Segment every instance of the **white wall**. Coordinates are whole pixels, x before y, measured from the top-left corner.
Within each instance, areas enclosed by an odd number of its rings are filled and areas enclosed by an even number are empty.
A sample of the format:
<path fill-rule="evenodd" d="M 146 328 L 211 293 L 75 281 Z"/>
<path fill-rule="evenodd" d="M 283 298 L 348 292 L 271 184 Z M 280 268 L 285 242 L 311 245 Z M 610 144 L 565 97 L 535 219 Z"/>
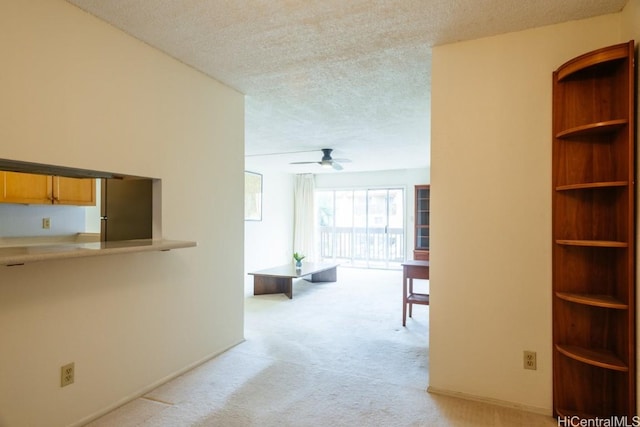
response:
<path fill-rule="evenodd" d="M 640 0 L 629 0 L 622 14 L 622 34 L 623 40 L 635 40 L 636 48 L 636 94 L 639 81 L 640 83 L 640 66 L 638 62 L 638 45 L 640 42 Z M 637 343 L 640 342 L 640 328 L 636 327 L 636 370 L 640 363 L 640 352 L 637 351 Z M 638 250 L 638 231 L 640 222 L 637 218 L 636 223 L 636 252 L 637 264 L 640 260 L 640 250 Z M 640 382 L 637 381 L 636 386 L 637 390 L 636 394 L 637 402 L 637 406 L 640 407 Z M 638 128 L 638 123 L 640 123 L 640 109 L 636 103 L 636 133 Z M 636 319 L 640 318 L 640 304 L 636 303 Z M 636 283 L 639 283 L 640 269 L 636 268 Z M 638 211 L 637 216 L 640 220 L 640 211 Z M 640 169 L 637 174 L 640 178 Z M 640 182 L 637 177 L 636 184 Z"/>
<path fill-rule="evenodd" d="M 165 238 L 197 241 L 199 247 L 172 251 L 42 262 L 0 269 L 0 426 L 64 426 L 78 424 L 140 393 L 195 364 L 243 340 L 243 162 L 244 96 L 88 15 L 63 0 L 0 1 L 0 59 L 0 118 L 0 158 L 116 172 L 162 179 L 163 234 Z M 76 384 L 59 388 L 60 366 L 73 361 L 76 367 Z M 210 167 L 219 157 L 226 160 Z"/>
<path fill-rule="evenodd" d="M 102 180 L 96 178 L 96 202 L 95 206 L 85 207 L 85 232 L 92 233 L 101 233 L 101 209 L 100 207 L 102 202 L 101 199 L 101 190 Z"/>
<path fill-rule="evenodd" d="M 0 237 L 19 237 L 47 236 L 70 235 L 86 231 L 86 212 L 89 208 L 76 206 L 51 205 L 47 206 L 35 205 L 11 204 L 0 204 Z M 50 218 L 51 229 L 42 229 L 42 222 L 43 218 Z"/>
<path fill-rule="evenodd" d="M 595 18 L 437 47 L 433 49 L 432 114 L 431 226 L 430 390 L 503 402 L 550 414 L 552 406 L 551 246 L 551 141 L 552 71 L 571 58 L 591 50 L 628 40 L 621 36 L 621 15 L 613 14 Z M 537 351 L 539 369 L 532 371 L 523 369 L 523 350 Z"/>
<path fill-rule="evenodd" d="M 320 174 L 315 174 L 315 180 L 316 188 L 325 189 L 356 188 L 403 187 L 411 189 L 414 185 L 429 184 L 429 169 L 419 169 L 387 170 L 369 172 L 340 172 Z"/>
<path fill-rule="evenodd" d="M 249 171 L 263 173 L 263 182 L 262 221 L 245 221 L 245 273 L 253 271 L 272 267 L 291 262 L 293 250 L 293 218 L 294 214 L 293 199 L 295 175 L 275 172 L 252 166 Z M 246 293 L 251 295 L 253 291 L 253 276 L 245 275 L 245 285 Z"/>

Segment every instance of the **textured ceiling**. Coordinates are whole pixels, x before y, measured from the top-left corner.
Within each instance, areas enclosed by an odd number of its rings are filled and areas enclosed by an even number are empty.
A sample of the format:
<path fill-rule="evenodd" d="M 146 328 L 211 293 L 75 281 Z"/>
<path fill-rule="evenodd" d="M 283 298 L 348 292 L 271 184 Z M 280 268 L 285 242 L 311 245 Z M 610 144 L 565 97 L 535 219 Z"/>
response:
<path fill-rule="evenodd" d="M 621 11 L 627 0 L 257 0 L 67 0 L 79 7 L 246 95 L 245 140 L 247 168 L 274 167 L 293 173 L 327 171 L 318 165 L 287 165 L 294 161 L 321 160 L 320 148 L 334 148 L 334 157 L 349 158 L 354 162 L 343 165 L 347 171 L 429 167 L 429 135 L 431 46 L 471 39 Z M 296 151 L 288 155 L 258 155 Z"/>

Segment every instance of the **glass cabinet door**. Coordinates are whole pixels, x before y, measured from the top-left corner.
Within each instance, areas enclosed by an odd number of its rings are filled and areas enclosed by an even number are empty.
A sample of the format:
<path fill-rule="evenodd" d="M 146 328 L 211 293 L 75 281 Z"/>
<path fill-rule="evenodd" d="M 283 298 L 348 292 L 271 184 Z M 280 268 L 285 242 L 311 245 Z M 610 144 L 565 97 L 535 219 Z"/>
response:
<path fill-rule="evenodd" d="M 415 236 L 415 250 L 429 250 L 429 235 L 430 197 L 430 187 L 427 185 L 422 185 L 420 186 L 416 186 L 416 212 L 415 219 L 416 223 Z"/>

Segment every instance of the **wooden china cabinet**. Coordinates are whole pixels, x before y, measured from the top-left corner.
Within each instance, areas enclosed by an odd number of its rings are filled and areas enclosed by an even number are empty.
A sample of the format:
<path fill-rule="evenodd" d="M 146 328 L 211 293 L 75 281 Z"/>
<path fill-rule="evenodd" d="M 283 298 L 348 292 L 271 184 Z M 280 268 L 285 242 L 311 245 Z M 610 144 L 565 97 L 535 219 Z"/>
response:
<path fill-rule="evenodd" d="M 415 216 L 414 237 L 415 241 L 414 248 L 414 260 L 429 260 L 429 245 L 430 231 L 429 227 L 430 205 L 430 185 L 415 185 Z"/>
<path fill-rule="evenodd" d="M 604 418 L 636 415 L 635 286 L 635 219 L 634 100 L 634 42 L 630 41 L 581 55 L 560 66 L 553 74 L 552 244 L 553 312 L 553 390 L 554 412 L 558 417 Z"/>

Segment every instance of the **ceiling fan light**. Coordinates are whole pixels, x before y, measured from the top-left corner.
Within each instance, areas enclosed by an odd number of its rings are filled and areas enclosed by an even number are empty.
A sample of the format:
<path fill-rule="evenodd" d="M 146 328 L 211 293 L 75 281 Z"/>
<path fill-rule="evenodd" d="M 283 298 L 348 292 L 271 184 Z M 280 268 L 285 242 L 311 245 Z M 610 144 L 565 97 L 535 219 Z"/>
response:
<path fill-rule="evenodd" d="M 326 169 L 332 168 L 332 162 L 330 161 L 326 161 L 324 160 L 320 163 L 323 168 L 328 168 Z"/>

